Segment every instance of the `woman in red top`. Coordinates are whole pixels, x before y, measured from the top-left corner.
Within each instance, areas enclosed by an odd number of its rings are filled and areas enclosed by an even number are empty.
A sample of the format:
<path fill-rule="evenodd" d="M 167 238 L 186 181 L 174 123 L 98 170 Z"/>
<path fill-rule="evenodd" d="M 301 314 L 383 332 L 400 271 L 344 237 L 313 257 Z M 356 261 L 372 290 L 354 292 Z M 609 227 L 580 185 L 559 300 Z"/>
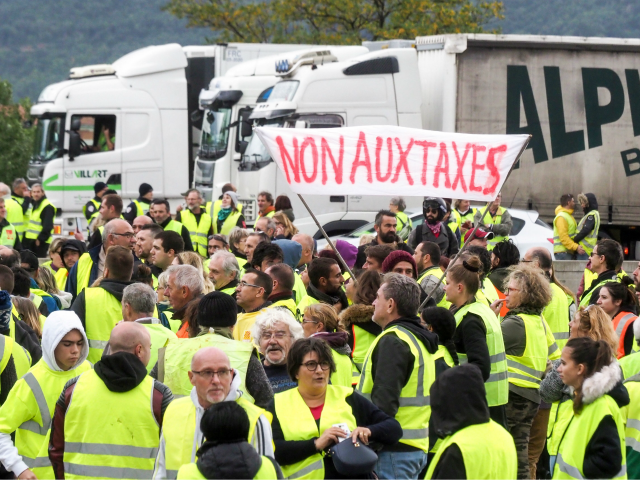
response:
<path fill-rule="evenodd" d="M 625 283 L 609 282 L 601 288 L 597 303 L 607 314 L 611 318 L 614 329 L 619 339 L 618 347 L 615 353 L 618 359 L 619 359 L 637 350 L 637 346 L 635 342 L 632 324 L 637 319 L 638 307 L 638 301 L 636 296 L 628 287 Z"/>

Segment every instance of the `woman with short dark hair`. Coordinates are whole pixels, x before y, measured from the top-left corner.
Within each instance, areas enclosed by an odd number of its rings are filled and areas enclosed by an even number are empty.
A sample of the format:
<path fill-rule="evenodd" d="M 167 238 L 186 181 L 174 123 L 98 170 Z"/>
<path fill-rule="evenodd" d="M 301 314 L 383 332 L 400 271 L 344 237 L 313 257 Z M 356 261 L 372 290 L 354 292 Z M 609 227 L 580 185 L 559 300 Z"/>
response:
<path fill-rule="evenodd" d="M 311 337 L 296 341 L 288 352 L 287 367 L 291 379 L 297 383 L 298 387 L 276 394 L 268 409 L 273 415 L 272 428 L 277 461 L 282 466 L 284 477 L 300 477 L 304 468 L 304 478 L 345 478 L 336 471 L 331 458 L 325 455 L 325 451 L 343 439 L 349 437 L 346 441 L 360 442 L 366 444 L 373 441 L 385 445 L 392 445 L 398 442 L 402 436 L 402 428 L 396 420 L 383 412 L 363 396 L 355 393 L 352 388 L 328 385 L 329 376 L 336 370 L 330 346 L 323 340 Z M 359 478 L 372 478 L 372 472 L 368 472 Z"/>

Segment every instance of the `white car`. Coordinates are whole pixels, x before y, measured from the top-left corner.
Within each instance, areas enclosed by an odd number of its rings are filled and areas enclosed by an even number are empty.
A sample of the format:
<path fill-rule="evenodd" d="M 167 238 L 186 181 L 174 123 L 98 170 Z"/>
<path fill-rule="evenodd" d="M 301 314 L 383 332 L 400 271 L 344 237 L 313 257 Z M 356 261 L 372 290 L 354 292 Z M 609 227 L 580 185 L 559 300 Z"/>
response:
<path fill-rule="evenodd" d="M 513 225 L 511 233 L 509 237 L 518 248 L 522 259 L 528 249 L 532 247 L 542 247 L 547 249 L 553 257 L 553 228 L 540 219 L 538 212 L 531 210 L 508 209 L 513 221 Z M 351 232 L 351 233 L 330 238 L 334 241 L 340 239 L 347 241 L 357 246 L 360 244 L 360 237 L 367 234 L 375 234 L 374 227 L 374 223 L 370 222 Z M 413 228 L 422 225 L 424 218 L 422 211 L 413 209 L 405 211 L 413 223 Z M 323 249 L 327 244 L 326 240 L 323 238 L 316 241 L 318 250 Z"/>

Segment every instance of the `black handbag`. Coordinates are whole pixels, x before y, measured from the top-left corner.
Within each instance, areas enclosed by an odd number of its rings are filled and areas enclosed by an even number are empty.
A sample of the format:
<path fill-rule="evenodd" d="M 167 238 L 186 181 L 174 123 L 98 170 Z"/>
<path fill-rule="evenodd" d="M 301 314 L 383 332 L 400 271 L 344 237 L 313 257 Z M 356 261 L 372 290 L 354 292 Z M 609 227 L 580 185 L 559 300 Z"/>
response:
<path fill-rule="evenodd" d="M 343 441 L 331 447 L 329 451 L 337 472 L 346 477 L 352 477 L 364 475 L 372 472 L 378 459 L 377 454 L 369 447 L 358 441 L 354 444 L 351 438 L 348 438 Z"/>

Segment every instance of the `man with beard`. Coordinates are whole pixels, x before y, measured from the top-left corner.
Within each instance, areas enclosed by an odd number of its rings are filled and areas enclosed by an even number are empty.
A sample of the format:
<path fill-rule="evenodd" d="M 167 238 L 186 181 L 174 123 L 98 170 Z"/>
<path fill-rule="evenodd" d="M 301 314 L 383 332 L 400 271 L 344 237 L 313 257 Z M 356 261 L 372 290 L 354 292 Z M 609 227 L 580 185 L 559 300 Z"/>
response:
<path fill-rule="evenodd" d="M 302 326 L 285 309 L 271 308 L 258 316 L 253 326 L 253 337 L 259 342 L 260 352 L 263 357 L 263 367 L 275 394 L 297 387 L 297 383 L 290 378 L 287 371 L 286 359 L 290 348 L 293 343 L 304 336 Z"/>
<path fill-rule="evenodd" d="M 357 268 L 362 268 L 366 260 L 366 251 L 367 247 L 377 245 L 386 245 L 392 248 L 392 250 L 401 250 L 406 251 L 413 255 L 413 249 L 406 245 L 396 234 L 397 221 L 396 214 L 388 210 L 380 210 L 376 215 L 374 223 L 374 229 L 377 235 L 371 243 L 359 246 L 355 266 Z"/>
<path fill-rule="evenodd" d="M 211 216 L 206 214 L 202 205 L 203 199 L 199 190 L 195 189 L 189 189 L 185 198 L 188 208 L 177 213 L 176 220 L 181 223 L 188 229 L 193 248 L 197 252 L 203 257 L 207 258 L 207 238 L 213 234 L 212 221 Z"/>
<path fill-rule="evenodd" d="M 154 223 L 143 225 L 140 230 L 136 234 L 136 241 L 134 249 L 135 255 L 145 264 L 150 266 L 154 280 L 155 285 L 157 282 L 157 277 L 162 273 L 162 269 L 153 264 L 151 257 L 152 250 L 155 237 L 157 235 L 163 231 L 161 227 Z"/>
<path fill-rule="evenodd" d="M 414 248 L 421 243 L 425 241 L 433 242 L 440 247 L 441 255 L 450 258 L 458 252 L 459 248 L 456 236 L 447 225 L 442 222 L 444 217 L 447 212 L 447 206 L 443 199 L 438 197 L 426 197 L 423 203 L 423 214 L 426 221 L 415 229 L 410 235 L 408 243 L 409 247 Z"/>
<path fill-rule="evenodd" d="M 309 305 L 317 303 L 325 303 L 333 307 L 338 313 L 348 307 L 348 300 L 342 288 L 344 281 L 339 264 L 334 259 L 324 257 L 314 259 L 308 267 L 308 273 L 310 282 L 307 288 L 307 296 L 303 297 L 298 306 L 299 312 L 304 312 L 305 308 Z"/>

